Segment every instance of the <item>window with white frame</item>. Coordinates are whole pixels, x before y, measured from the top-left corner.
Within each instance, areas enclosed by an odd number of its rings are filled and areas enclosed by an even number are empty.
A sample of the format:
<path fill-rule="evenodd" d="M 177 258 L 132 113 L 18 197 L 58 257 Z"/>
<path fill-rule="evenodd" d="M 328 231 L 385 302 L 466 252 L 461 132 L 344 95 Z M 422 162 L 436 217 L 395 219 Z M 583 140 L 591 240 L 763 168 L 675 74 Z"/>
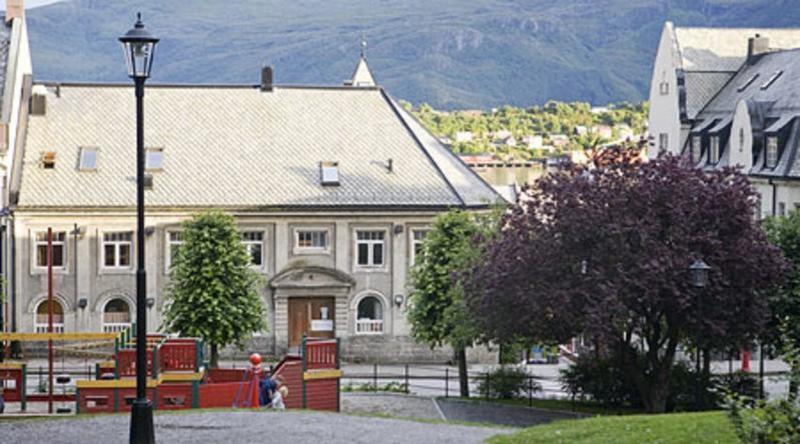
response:
<path fill-rule="evenodd" d="M 102 253 L 102 262 L 103 268 L 110 269 L 127 269 L 131 267 L 132 263 L 132 232 L 109 232 L 103 233 L 101 255 Z"/>
<path fill-rule="evenodd" d="M 774 136 L 769 136 L 771 137 L 767 137 L 766 152 L 766 168 L 776 168 L 778 161 L 778 138 Z"/>
<path fill-rule="evenodd" d="M 108 333 L 113 333 L 120 332 L 128 328 L 131 324 L 131 313 L 129 304 L 123 299 L 119 298 L 115 298 L 106 303 L 103 312 L 103 332 Z"/>
<path fill-rule="evenodd" d="M 251 265 L 254 267 L 261 268 L 264 263 L 264 233 L 260 231 L 247 231 L 241 233 L 241 240 L 245 247 L 250 257 Z"/>
<path fill-rule="evenodd" d="M 412 229 L 411 232 L 411 263 L 412 265 L 416 263 L 416 259 L 422 252 L 422 247 L 425 236 L 431 231 L 428 229 Z"/>
<path fill-rule="evenodd" d="M 700 135 L 692 136 L 691 143 L 691 160 L 694 162 L 699 162 L 702 155 L 702 138 Z"/>
<path fill-rule="evenodd" d="M 52 250 L 53 260 L 52 267 L 64 269 L 66 265 L 66 232 L 62 231 L 52 232 Z M 47 253 L 48 237 L 47 232 L 37 232 L 35 235 L 34 245 L 35 267 L 40 268 L 46 268 L 48 265 L 48 257 Z"/>
<path fill-rule="evenodd" d="M 662 81 L 659 85 L 660 94 L 662 95 L 666 95 L 669 94 L 669 83 L 666 81 Z"/>
<path fill-rule="evenodd" d="M 381 267 L 384 265 L 385 245 L 384 241 L 385 235 L 385 230 L 358 230 L 356 233 L 356 265 L 360 267 Z"/>
<path fill-rule="evenodd" d="M 714 164 L 718 163 L 719 159 L 719 136 L 712 136 L 710 139 L 710 154 L 709 152 L 710 160 L 709 158 L 710 163 Z"/>
<path fill-rule="evenodd" d="M 171 231 L 167 233 L 166 263 L 167 272 L 171 266 L 173 258 L 177 255 L 178 250 L 183 243 L 183 236 L 182 232 L 178 231 Z"/>
<path fill-rule="evenodd" d="M 360 300 L 357 309 L 356 326 L 355 330 L 357 334 L 382 334 L 384 330 L 383 313 L 383 305 L 377 297 L 373 296 L 366 296 Z"/>
<path fill-rule="evenodd" d="M 297 229 L 295 232 L 295 249 L 300 252 L 317 251 L 323 251 L 328 249 L 328 231 L 323 229 Z"/>
<path fill-rule="evenodd" d="M 660 133 L 659 136 L 659 149 L 660 151 L 664 151 L 668 149 L 668 134 L 666 133 Z"/>
<path fill-rule="evenodd" d="M 49 307 L 48 300 L 44 300 L 38 304 L 35 312 L 34 325 L 34 331 L 37 333 L 47 333 L 49 326 Z M 64 333 L 64 314 L 62 305 L 54 299 L 52 308 L 53 314 L 53 333 Z"/>

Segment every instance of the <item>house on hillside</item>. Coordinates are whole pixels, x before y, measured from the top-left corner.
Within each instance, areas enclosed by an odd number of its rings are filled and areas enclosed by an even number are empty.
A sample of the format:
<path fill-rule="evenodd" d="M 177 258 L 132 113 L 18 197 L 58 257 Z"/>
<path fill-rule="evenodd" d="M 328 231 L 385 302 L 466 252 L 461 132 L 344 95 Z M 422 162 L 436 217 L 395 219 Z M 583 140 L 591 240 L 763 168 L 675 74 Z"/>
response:
<path fill-rule="evenodd" d="M 689 156 L 698 166 L 708 169 L 736 166 L 745 171 L 760 194 L 760 216 L 779 215 L 800 205 L 800 158 L 797 154 L 800 141 L 800 88 L 796 81 L 800 76 L 800 29 L 680 28 L 668 22 L 664 28 L 655 62 L 651 86 L 649 126 L 651 138 L 648 154 L 652 158 L 662 151 Z"/>
<path fill-rule="evenodd" d="M 566 146 L 569 142 L 569 136 L 562 134 L 553 134 L 549 136 L 549 138 L 551 145 L 557 148 L 562 148 Z"/>
<path fill-rule="evenodd" d="M 461 143 L 471 142 L 473 139 L 473 133 L 470 131 L 458 131 L 455 135 L 455 141 Z"/>
<path fill-rule="evenodd" d="M 234 214 L 253 267 L 267 282 L 261 289 L 269 329 L 254 339 L 249 350 L 280 354 L 297 347 L 304 336 L 341 338 L 343 357 L 389 361 L 444 360 L 452 357 L 448 348 L 432 350 L 411 340 L 407 321 L 409 268 L 418 256 L 421 243 L 437 215 L 453 207 L 480 212 L 501 199 L 497 192 L 448 150 L 374 80 L 363 53 L 352 78 L 343 86 L 285 86 L 272 83 L 272 68 L 265 68 L 260 85 L 149 85 L 146 94 L 146 168 L 153 185 L 146 193 L 146 231 L 136 233 L 133 149 L 135 145 L 133 86 L 113 84 L 35 83 L 24 88 L 32 103 L 21 134 L 26 140 L 20 161 L 21 179 L 11 184 L 10 205 L 15 217 L 6 224 L 15 251 L 8 272 L 13 329 L 23 332 L 43 331 L 40 311 L 47 294 L 46 229 L 53 227 L 57 311 L 63 315 L 56 329 L 67 332 L 118 331 L 134 321 L 134 239 L 145 235 L 147 247 L 148 327 L 155 330 L 161 323 L 172 258 L 183 242 L 180 223 L 199 210 L 216 209 Z"/>

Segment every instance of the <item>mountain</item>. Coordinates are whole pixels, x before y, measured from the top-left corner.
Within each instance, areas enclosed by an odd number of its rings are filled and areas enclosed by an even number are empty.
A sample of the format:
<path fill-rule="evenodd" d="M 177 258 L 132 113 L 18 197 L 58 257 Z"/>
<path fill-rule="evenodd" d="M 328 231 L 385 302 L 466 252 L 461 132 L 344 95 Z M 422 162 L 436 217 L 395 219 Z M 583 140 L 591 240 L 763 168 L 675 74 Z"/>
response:
<path fill-rule="evenodd" d="M 37 80 L 82 81 L 125 81 L 123 61 L 116 38 L 130 28 L 138 10 L 149 28 L 162 39 L 157 48 L 153 82 L 258 83 L 260 66 L 273 65 L 277 84 L 337 84 L 350 76 L 358 58 L 360 34 L 366 34 L 368 62 L 376 78 L 394 96 L 414 103 L 427 102 L 439 108 L 485 108 L 507 104 L 521 106 L 542 103 L 549 99 L 603 104 L 619 100 L 638 101 L 646 98 L 653 58 L 664 20 L 674 20 L 678 25 L 791 27 L 800 25 L 800 4 L 795 0 L 328 0 L 238 0 L 234 1 L 162 0 L 68 0 L 28 11 L 29 32 Z"/>

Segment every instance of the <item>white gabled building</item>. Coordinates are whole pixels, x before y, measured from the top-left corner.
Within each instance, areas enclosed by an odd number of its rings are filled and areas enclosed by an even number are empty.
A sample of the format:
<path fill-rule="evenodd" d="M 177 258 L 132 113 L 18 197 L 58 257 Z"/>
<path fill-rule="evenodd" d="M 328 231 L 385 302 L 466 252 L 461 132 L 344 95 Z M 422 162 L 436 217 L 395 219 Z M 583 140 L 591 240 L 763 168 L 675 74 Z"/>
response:
<path fill-rule="evenodd" d="M 681 28 L 667 22 L 664 27 L 654 65 L 649 99 L 651 104 L 649 119 L 650 143 L 648 154 L 652 159 L 662 151 L 689 156 L 698 166 L 711 170 L 731 166 L 741 167 L 761 194 L 760 216 L 781 215 L 800 204 L 800 125 L 800 29 L 700 28 Z"/>

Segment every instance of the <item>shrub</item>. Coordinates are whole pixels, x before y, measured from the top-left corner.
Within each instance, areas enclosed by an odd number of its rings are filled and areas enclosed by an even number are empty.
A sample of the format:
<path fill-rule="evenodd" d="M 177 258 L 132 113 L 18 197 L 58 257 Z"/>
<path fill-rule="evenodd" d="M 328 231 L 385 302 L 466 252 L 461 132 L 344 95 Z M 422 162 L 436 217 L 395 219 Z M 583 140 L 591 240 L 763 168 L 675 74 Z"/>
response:
<path fill-rule="evenodd" d="M 562 388 L 576 398 L 593 400 L 605 405 L 618 406 L 625 404 L 633 406 L 640 406 L 641 402 L 635 386 L 621 372 L 613 357 L 600 357 L 583 355 L 570 367 L 561 371 Z"/>
<path fill-rule="evenodd" d="M 495 370 L 487 372 L 481 379 L 477 388 L 479 395 L 485 398 L 508 399 L 524 398 L 528 396 L 531 390 L 534 392 L 541 390 L 541 385 L 529 379 L 533 377 L 528 375 L 524 368 L 516 366 L 504 365 Z"/>

